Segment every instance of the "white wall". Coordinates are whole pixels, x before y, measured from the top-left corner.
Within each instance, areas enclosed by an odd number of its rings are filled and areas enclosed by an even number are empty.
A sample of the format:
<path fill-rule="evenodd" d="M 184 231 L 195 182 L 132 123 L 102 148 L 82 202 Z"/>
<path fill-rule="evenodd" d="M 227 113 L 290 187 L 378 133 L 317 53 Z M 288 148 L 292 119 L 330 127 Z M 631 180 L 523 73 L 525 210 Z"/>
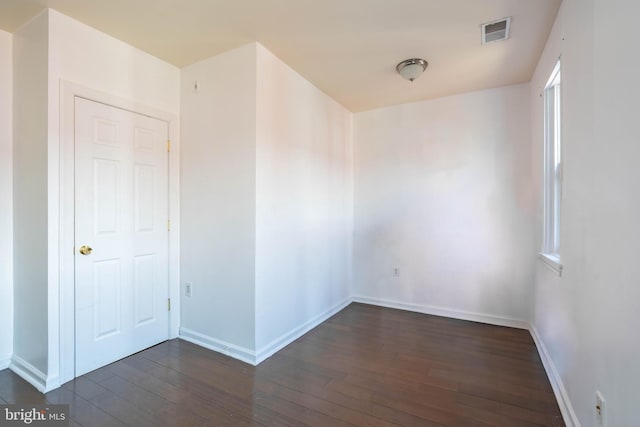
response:
<path fill-rule="evenodd" d="M 0 326 L 0 370 L 8 366 L 13 347 L 13 240 L 12 220 L 13 216 L 12 183 L 12 34 L 0 30 L 0 184 L 0 235 Z"/>
<path fill-rule="evenodd" d="M 48 230 L 47 155 L 47 119 L 48 15 L 43 13 L 31 20 L 13 34 L 13 93 L 20 95 L 14 97 L 13 116 L 13 209 L 14 327 L 13 360 L 23 360 L 44 374 L 47 370 L 48 343 L 47 326 L 48 302 L 47 297 L 48 252 L 47 237 Z"/>
<path fill-rule="evenodd" d="M 355 115 L 354 193 L 354 294 L 369 301 L 428 312 L 516 325 L 529 318 L 533 260 L 535 256 L 529 158 L 529 86 L 525 84 L 459 95 L 440 99 L 373 110 Z M 394 268 L 399 268 L 399 277 L 394 277 Z"/>
<path fill-rule="evenodd" d="M 637 391 L 640 381 L 640 336 L 637 330 L 640 266 L 640 198 L 638 194 L 640 146 L 638 139 L 638 126 L 640 90 L 636 80 L 640 72 L 640 58 L 637 54 L 636 18 L 640 15 L 640 4 L 630 0 L 564 0 L 551 35 L 532 81 L 532 120 L 533 162 L 537 175 L 535 182 L 540 183 L 542 143 L 542 102 L 538 96 L 557 57 L 562 54 L 563 114 L 563 190 L 560 255 L 564 268 L 562 277 L 558 277 L 539 263 L 536 273 L 534 325 L 546 347 L 565 387 L 580 424 L 584 427 L 595 427 L 594 407 L 596 390 L 600 390 L 608 402 L 608 426 L 640 426 Z M 540 230 L 542 206 L 537 224 Z"/>
<path fill-rule="evenodd" d="M 182 337 L 252 363 L 259 361 L 345 303 L 349 295 L 351 241 L 351 142 L 352 114 L 301 77 L 260 45 L 252 43 L 182 69 L 182 284 L 192 283 L 193 297 L 182 297 Z"/>
<path fill-rule="evenodd" d="M 49 10 L 51 43 L 50 48 L 50 95 L 55 103 L 58 97 L 59 80 L 65 80 L 148 106 L 165 112 L 179 114 L 180 110 L 180 70 L 176 67 L 54 10 Z M 56 126 L 58 114 L 52 102 L 50 104 L 52 109 L 50 121 L 51 127 Z"/>
<path fill-rule="evenodd" d="M 351 152 L 352 114 L 319 90 L 267 50 L 258 44 L 256 199 L 256 347 L 259 360 L 297 333 L 343 304 L 350 295 L 352 196 L 352 171 Z"/>
<path fill-rule="evenodd" d="M 256 44 L 251 44 L 222 54 L 182 69 L 181 80 L 182 108 L 182 138 L 181 197 L 182 221 L 181 260 L 182 284 L 190 281 L 193 285 L 193 297 L 182 297 L 182 313 L 181 334 L 204 341 L 220 350 L 231 347 L 250 358 L 255 347 L 254 312 L 255 282 L 255 199 L 256 177 L 255 164 L 256 114 Z M 198 85 L 198 91 L 194 92 L 195 81 Z"/>
<path fill-rule="evenodd" d="M 66 81 L 101 94 L 108 94 L 136 105 L 143 105 L 177 117 L 180 108 L 179 69 L 53 10 L 45 10 L 14 34 L 14 93 L 19 93 L 14 102 L 14 160 L 13 164 L 14 218 L 15 330 L 12 368 L 42 390 L 57 386 L 61 351 L 65 348 L 61 338 L 72 336 L 73 315 L 70 324 L 60 323 L 59 306 L 61 295 L 73 287 L 61 282 L 74 274 L 61 269 L 60 246 L 63 231 L 72 230 L 73 211 L 67 210 L 60 219 L 61 178 L 64 174 L 60 166 L 63 151 L 61 144 L 70 138 L 61 135 L 61 93 Z"/>
<path fill-rule="evenodd" d="M 170 135 L 174 148 L 170 156 L 171 186 L 170 199 L 176 201 L 178 197 L 179 135 L 178 120 L 180 109 L 180 70 L 175 67 L 106 34 L 53 10 L 48 10 L 49 27 L 48 96 L 48 215 L 49 273 L 48 278 L 49 300 L 48 327 L 49 331 L 49 365 L 47 373 L 50 378 L 58 376 L 59 356 L 66 361 L 72 321 L 59 325 L 58 301 L 61 294 L 68 300 L 73 298 L 72 278 L 60 266 L 60 255 L 73 246 L 73 241 L 61 248 L 59 243 L 66 238 L 59 233 L 73 229 L 72 216 L 74 212 L 64 210 L 65 206 L 59 206 L 60 194 L 65 190 L 59 186 L 60 174 L 60 159 L 64 157 L 63 144 L 73 138 L 62 134 L 61 122 L 63 86 L 68 82 L 125 102 L 128 109 L 142 106 L 153 114 L 164 119 L 175 116 L 170 122 Z M 174 224 L 170 238 L 170 259 L 178 264 L 177 240 L 172 237 L 178 234 L 179 218 L 172 213 Z M 171 268 L 170 287 L 175 284 L 174 296 L 178 295 L 179 272 Z M 65 366 L 68 371 L 62 373 L 63 379 L 67 379 L 71 366 Z M 177 332 L 178 318 L 171 320 Z M 66 311 L 70 306 L 62 307 L 63 317 Z M 171 208 L 177 207 L 177 203 L 172 203 Z M 58 217 L 61 211 L 64 218 Z"/>

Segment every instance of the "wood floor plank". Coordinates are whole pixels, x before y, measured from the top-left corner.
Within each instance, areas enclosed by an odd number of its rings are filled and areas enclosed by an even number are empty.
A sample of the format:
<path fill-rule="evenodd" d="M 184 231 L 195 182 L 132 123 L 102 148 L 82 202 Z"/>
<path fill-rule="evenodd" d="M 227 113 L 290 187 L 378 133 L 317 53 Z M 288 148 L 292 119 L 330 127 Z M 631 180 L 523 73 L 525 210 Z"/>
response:
<path fill-rule="evenodd" d="M 360 387 L 341 382 L 330 383 L 324 396 L 323 397 L 327 400 L 333 401 L 347 407 L 356 409 L 362 412 L 370 414 L 396 425 L 407 427 L 419 427 L 424 426 L 425 422 L 422 418 L 413 415 L 396 409 L 375 403 L 371 392 Z"/>
<path fill-rule="evenodd" d="M 41 394 L 10 370 L 0 371 L 0 403 L 69 403 L 72 426 L 268 426 L 291 427 L 297 426 L 518 427 L 564 427 L 561 414 L 534 343 L 528 331 L 358 304 L 351 305 L 259 365 L 252 366 L 185 341 L 171 340 L 84 375 L 45 395 Z"/>
<path fill-rule="evenodd" d="M 9 404 L 24 403 L 42 404 L 46 402 L 46 399 L 44 395 L 40 393 L 27 382 L 7 369 L 0 372 L 0 397 Z"/>
<path fill-rule="evenodd" d="M 259 392 L 256 400 L 256 404 L 270 409 L 278 413 L 286 419 L 294 420 L 305 425 L 323 427 L 328 426 L 345 427 L 354 425 L 338 419 L 324 414 L 314 408 L 309 408 L 279 397 L 273 395 L 263 396 Z"/>
<path fill-rule="evenodd" d="M 94 427 L 125 426 L 126 424 L 108 414 L 90 402 L 71 391 L 63 387 L 60 388 L 46 394 L 47 402 L 53 404 L 69 404 L 70 415 L 72 420 L 78 424 L 87 427 Z"/>
<path fill-rule="evenodd" d="M 348 408 L 339 404 L 317 397 L 309 393 L 302 393 L 283 387 L 278 387 L 272 395 L 315 411 L 350 424 L 355 425 L 362 424 L 373 427 L 384 427 L 393 426 L 394 424 L 376 417 L 352 408 Z"/>
<path fill-rule="evenodd" d="M 251 399 L 241 399 L 200 379 L 195 379 L 159 364 L 145 362 L 144 358 L 132 357 L 125 360 L 124 362 L 136 368 L 150 376 L 155 376 L 157 380 L 165 382 L 183 393 L 182 399 L 178 404 L 196 405 L 195 410 L 202 411 L 204 406 L 208 405 L 217 411 L 224 413 L 223 418 L 228 416 L 239 424 L 241 419 L 245 422 L 252 419 L 254 424 L 273 425 L 272 411 L 255 408 Z M 217 354 L 209 351 L 207 357 L 217 357 Z M 261 386 L 257 385 L 253 388 L 259 390 Z"/>

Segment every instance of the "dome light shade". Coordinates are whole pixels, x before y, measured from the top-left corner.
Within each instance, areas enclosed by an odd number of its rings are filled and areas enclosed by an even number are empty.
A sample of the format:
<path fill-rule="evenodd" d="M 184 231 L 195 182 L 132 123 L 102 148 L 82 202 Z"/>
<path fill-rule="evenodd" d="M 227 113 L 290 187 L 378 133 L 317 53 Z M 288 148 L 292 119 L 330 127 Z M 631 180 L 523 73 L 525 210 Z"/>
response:
<path fill-rule="evenodd" d="M 429 64 L 426 60 L 417 58 L 408 59 L 401 62 L 396 66 L 396 70 L 403 78 L 412 82 L 422 74 Z"/>

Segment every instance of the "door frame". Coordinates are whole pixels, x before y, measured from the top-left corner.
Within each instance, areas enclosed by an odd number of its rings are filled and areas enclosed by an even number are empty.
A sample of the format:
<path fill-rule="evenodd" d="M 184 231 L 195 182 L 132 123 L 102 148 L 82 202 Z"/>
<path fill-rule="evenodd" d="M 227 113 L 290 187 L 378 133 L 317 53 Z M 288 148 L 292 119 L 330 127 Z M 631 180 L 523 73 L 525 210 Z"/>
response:
<path fill-rule="evenodd" d="M 169 325 L 168 338 L 172 339 L 178 336 L 180 321 L 180 217 L 179 168 L 180 164 L 179 119 L 177 115 L 159 110 L 148 106 L 66 81 L 60 81 L 60 130 L 59 221 L 59 296 L 58 300 L 59 326 L 59 384 L 63 384 L 75 378 L 75 256 L 74 249 L 75 239 L 74 208 L 75 200 L 74 187 L 75 173 L 74 169 L 75 153 L 75 98 L 79 97 L 167 122 L 171 147 L 168 159 L 168 190 L 170 229 L 168 239 L 168 289 L 171 306 L 169 313 Z"/>

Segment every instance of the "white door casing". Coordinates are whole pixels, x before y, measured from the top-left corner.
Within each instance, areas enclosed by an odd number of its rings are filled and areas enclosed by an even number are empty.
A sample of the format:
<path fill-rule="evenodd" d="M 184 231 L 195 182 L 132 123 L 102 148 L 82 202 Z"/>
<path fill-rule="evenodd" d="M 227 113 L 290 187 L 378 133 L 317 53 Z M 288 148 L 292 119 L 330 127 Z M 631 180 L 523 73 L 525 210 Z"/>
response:
<path fill-rule="evenodd" d="M 168 122 L 85 99 L 75 97 L 75 351 L 75 376 L 80 375 L 168 339 L 169 333 L 168 298 L 169 263 L 168 230 L 169 207 L 168 202 Z M 79 254 L 81 246 L 92 247 L 92 252 L 87 255 Z"/>

